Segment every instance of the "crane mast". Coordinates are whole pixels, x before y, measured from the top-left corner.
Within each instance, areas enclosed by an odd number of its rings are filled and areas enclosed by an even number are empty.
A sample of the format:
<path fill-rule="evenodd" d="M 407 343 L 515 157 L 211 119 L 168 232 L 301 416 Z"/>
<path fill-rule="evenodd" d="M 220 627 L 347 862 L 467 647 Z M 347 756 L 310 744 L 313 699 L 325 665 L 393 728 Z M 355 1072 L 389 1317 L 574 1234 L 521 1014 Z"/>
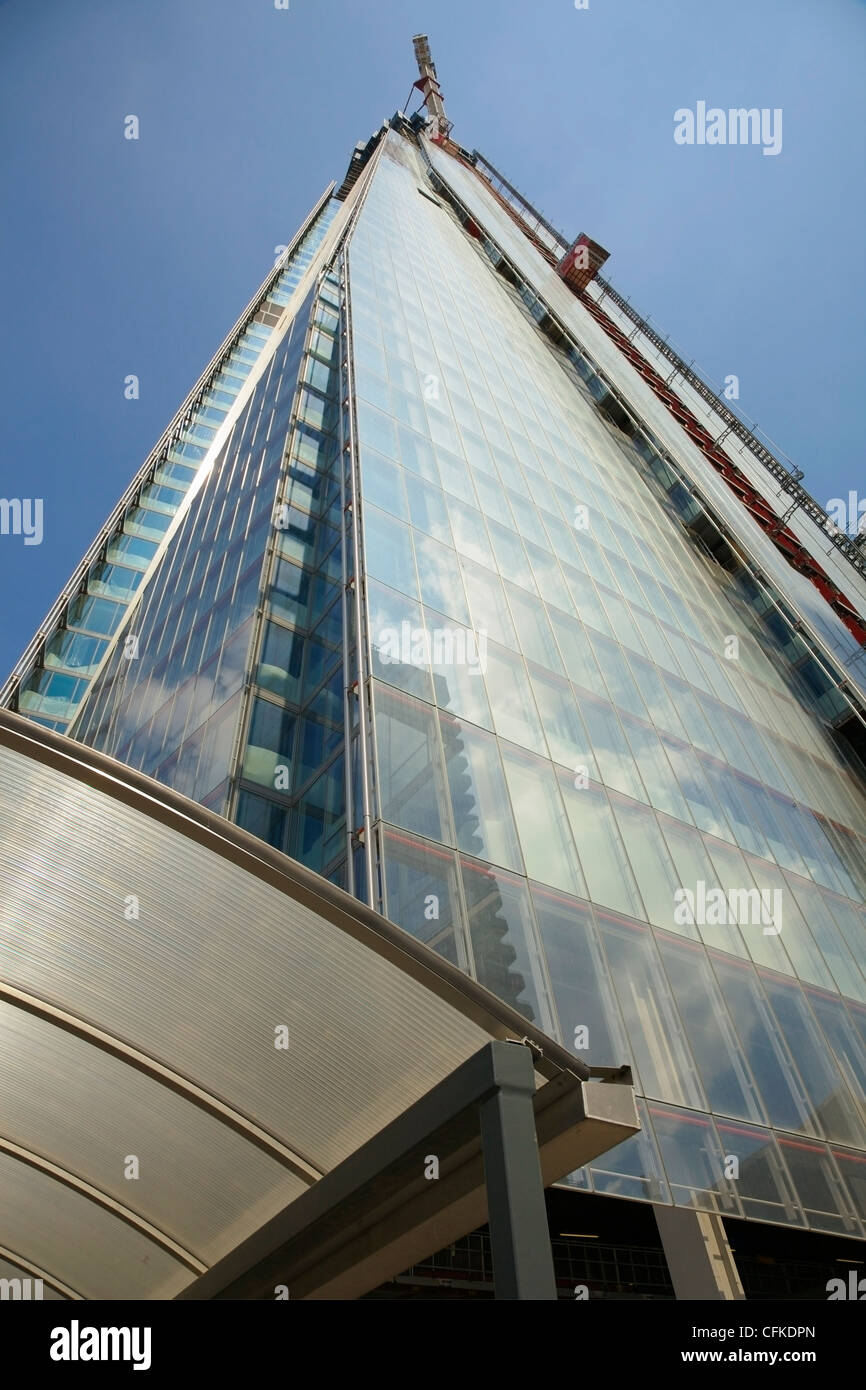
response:
<path fill-rule="evenodd" d="M 443 100 L 429 46 L 427 35 L 414 36 L 413 42 L 414 50 L 419 69 L 420 77 L 413 85 L 421 91 L 431 121 L 435 127 L 434 138 L 447 138 L 453 125 L 447 120 Z"/>

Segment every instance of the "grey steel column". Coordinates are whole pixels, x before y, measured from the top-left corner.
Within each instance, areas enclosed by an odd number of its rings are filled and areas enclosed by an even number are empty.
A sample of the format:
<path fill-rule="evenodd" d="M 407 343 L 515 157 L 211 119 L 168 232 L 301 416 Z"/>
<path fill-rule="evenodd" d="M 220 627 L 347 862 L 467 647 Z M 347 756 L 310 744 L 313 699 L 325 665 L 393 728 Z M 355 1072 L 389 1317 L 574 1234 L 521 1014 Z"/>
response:
<path fill-rule="evenodd" d="M 531 1053 L 527 1047 L 501 1048 L 497 1061 L 497 1091 L 479 1106 L 484 1171 L 487 1191 L 496 1300 L 556 1300 L 556 1290 L 533 1109 L 534 1079 Z"/>

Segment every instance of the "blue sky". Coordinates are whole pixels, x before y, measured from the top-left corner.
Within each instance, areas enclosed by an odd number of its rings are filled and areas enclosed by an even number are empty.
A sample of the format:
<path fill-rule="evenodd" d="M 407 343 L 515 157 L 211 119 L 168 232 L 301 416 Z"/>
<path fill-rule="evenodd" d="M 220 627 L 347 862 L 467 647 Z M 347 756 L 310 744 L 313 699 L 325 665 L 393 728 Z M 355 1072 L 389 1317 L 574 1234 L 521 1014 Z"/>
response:
<path fill-rule="evenodd" d="M 806 473 L 805 484 L 822 502 L 853 489 L 866 495 L 862 418 L 864 367 L 864 132 L 866 128 L 866 6 L 859 0 L 596 0 L 584 11 L 567 0 L 294 0 L 287 12 L 256 0 L 0 0 L 0 176 L 4 193 L 0 286 L 6 329 L 0 349 L 5 410 L 0 457 L 0 496 L 44 498 L 44 540 L 37 547 L 0 535 L 0 669 L 6 674 L 141 461 L 286 242 L 331 177 L 341 180 L 353 146 L 404 103 L 415 75 L 411 35 L 428 32 L 456 140 L 482 151 L 565 233 L 585 231 L 611 250 L 608 278 L 714 379 L 738 375 L 741 406 Z M 769 158 L 757 147 L 677 146 L 673 112 L 702 100 L 709 106 L 783 109 L 783 151 Z M 124 400 L 126 374 L 141 378 L 140 400 Z M 127 114 L 140 117 L 140 140 L 122 138 Z"/>

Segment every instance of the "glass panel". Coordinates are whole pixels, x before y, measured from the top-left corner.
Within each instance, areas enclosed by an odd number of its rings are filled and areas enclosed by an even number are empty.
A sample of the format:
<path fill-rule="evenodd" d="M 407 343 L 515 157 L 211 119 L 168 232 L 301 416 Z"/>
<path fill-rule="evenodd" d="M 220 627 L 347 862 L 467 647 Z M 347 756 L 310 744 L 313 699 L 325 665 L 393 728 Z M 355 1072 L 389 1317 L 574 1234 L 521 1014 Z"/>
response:
<path fill-rule="evenodd" d="M 814 1121 L 799 1078 L 783 1038 L 761 990 L 752 966 L 728 960 L 714 951 L 710 956 L 739 1040 L 755 1078 L 771 1124 L 778 1129 L 814 1133 Z"/>
<path fill-rule="evenodd" d="M 531 683 L 550 753 L 554 761 L 572 769 L 575 775 L 582 773 L 584 777 L 599 780 L 596 764 L 591 752 L 590 741 L 570 684 L 552 674 L 530 667 L 529 671 Z"/>
<path fill-rule="evenodd" d="M 715 1113 L 763 1123 L 766 1119 L 718 987 L 702 947 L 660 935 L 657 939 L 660 952 L 710 1106 Z"/>
<path fill-rule="evenodd" d="M 126 609 L 124 605 L 101 598 L 79 595 L 70 606 L 67 621 L 69 628 L 83 629 L 104 636 L 112 635 L 124 616 Z"/>
<path fill-rule="evenodd" d="M 383 851 L 388 917 L 459 968 L 468 969 L 468 960 L 460 914 L 456 861 L 452 852 L 435 848 L 389 830 L 383 830 Z"/>
<path fill-rule="evenodd" d="M 492 570 L 495 566 L 483 519 L 480 512 L 473 507 L 459 501 L 451 495 L 446 495 L 446 501 L 456 548 L 460 554 L 479 564 L 488 566 Z"/>
<path fill-rule="evenodd" d="M 812 1104 L 814 1118 L 822 1133 L 831 1140 L 856 1147 L 866 1147 L 866 1132 L 856 1109 L 853 1098 L 845 1085 L 811 1014 L 802 991 L 795 983 L 772 978 L 762 971 L 762 980 L 778 1023 L 785 1036 Z"/>
<path fill-rule="evenodd" d="M 648 920 L 660 927 L 697 939 L 698 933 L 693 925 L 676 923 L 674 914 L 677 901 L 676 893 L 681 882 L 655 816 L 652 810 L 611 792 L 609 796 Z"/>
<path fill-rule="evenodd" d="M 763 925 L 759 935 L 766 938 L 767 949 L 763 962 L 786 973 L 790 973 L 777 948 L 780 940 L 784 943 L 785 952 L 800 979 L 834 988 L 834 980 L 790 889 L 785 878 L 779 869 L 763 860 L 747 856 L 746 861 L 762 898 L 763 910 L 761 914 Z M 757 930 L 753 927 L 745 932 L 748 942 L 752 942 Z M 758 959 L 757 953 L 753 950 L 753 958 Z"/>
<path fill-rule="evenodd" d="M 846 1183 L 848 1196 L 855 1211 L 862 1221 L 866 1224 L 866 1157 L 853 1152 L 833 1147 L 831 1152 L 836 1164 Z"/>
<path fill-rule="evenodd" d="M 553 768 L 548 764 L 511 748 L 503 746 L 502 754 L 528 877 L 583 897 L 586 892 Z"/>
<path fill-rule="evenodd" d="M 256 681 L 259 686 L 291 701 L 297 701 L 300 693 L 300 682 L 305 642 L 300 635 L 273 622 L 267 622 L 261 656 L 256 675 Z"/>
<path fill-rule="evenodd" d="M 552 671 L 563 672 L 563 667 L 556 642 L 542 601 L 506 582 L 505 590 L 513 616 L 521 651 L 526 659 Z"/>
<path fill-rule="evenodd" d="M 368 628 L 372 654 L 371 672 L 379 679 L 430 702 L 433 698 L 425 626 L 421 606 L 406 597 L 369 579 L 367 584 Z"/>
<path fill-rule="evenodd" d="M 779 1147 L 805 1212 L 811 1229 L 853 1236 L 862 1236 L 863 1230 L 853 1211 L 848 1194 L 840 1179 L 830 1154 L 825 1146 L 779 1137 Z"/>
<path fill-rule="evenodd" d="M 745 1216 L 757 1220 L 803 1227 L 806 1223 L 778 1149 L 774 1136 L 768 1131 L 719 1120 L 716 1127 L 729 1171 L 733 1166 L 730 1160 L 737 1159 L 736 1176 L 733 1180 Z"/>
<path fill-rule="evenodd" d="M 806 997 L 821 1026 L 849 1088 L 856 1101 L 861 1119 L 866 1115 L 866 1048 L 859 1039 L 849 1019 L 842 1000 L 814 989 L 806 989 Z"/>
<path fill-rule="evenodd" d="M 425 605 L 467 626 L 471 623 L 470 616 L 455 552 L 429 537 L 415 533 L 415 544 L 418 561 L 422 599 Z M 483 630 L 483 624 L 479 624 L 479 630 Z"/>
<path fill-rule="evenodd" d="M 453 544 L 450 526 L 444 499 L 441 490 L 420 478 L 405 472 L 404 477 L 411 521 L 413 526 L 442 543 L 449 546 Z"/>
<path fill-rule="evenodd" d="M 292 777 L 296 718 L 283 708 L 256 697 L 253 703 L 249 733 L 241 772 L 245 779 L 259 783 L 273 790 L 289 790 L 292 785 Z"/>
<path fill-rule="evenodd" d="M 607 703 L 584 695 L 579 706 L 588 728 L 598 766 L 605 784 L 627 795 L 644 802 L 648 799 L 640 778 L 632 755 L 615 710 Z"/>
<path fill-rule="evenodd" d="M 441 712 L 439 719 L 458 848 L 476 857 L 519 871 L 523 866 L 506 784 L 495 738 Z"/>
<path fill-rule="evenodd" d="M 514 628 L 500 579 L 480 566 L 461 558 L 461 565 L 472 615 L 472 623 L 479 632 L 486 631 L 490 640 L 514 650 L 518 649 Z"/>
<path fill-rule="evenodd" d="M 705 1110 L 706 1104 L 670 990 L 657 957 L 649 928 L 618 921 L 606 912 L 598 911 L 597 916 L 605 949 L 640 1077 L 640 1089 L 644 1095 Z"/>
<path fill-rule="evenodd" d="M 365 554 L 368 573 L 390 587 L 415 598 L 418 594 L 410 528 L 367 503 L 363 508 Z"/>
<path fill-rule="evenodd" d="M 81 675 L 92 675 L 96 670 L 103 654 L 107 647 L 107 642 L 98 638 L 87 636 L 68 630 L 63 630 L 55 635 L 47 645 L 44 660 L 45 668 L 63 668 Z"/>
<path fill-rule="evenodd" d="M 711 790 L 704 775 L 700 758 L 696 757 L 693 748 L 668 735 L 663 734 L 660 739 L 689 808 L 688 820 L 694 820 L 700 829 L 722 839 L 734 841 L 734 837 L 723 814 L 717 798 Z"/>
<path fill-rule="evenodd" d="M 719 882 L 724 896 L 724 904 L 720 913 L 713 918 L 718 924 L 710 927 L 711 912 L 707 910 L 700 931 L 706 942 L 790 974 L 794 971 L 784 950 L 783 933 L 776 930 L 783 918 L 776 910 L 779 921 L 773 922 L 774 911 L 779 905 L 771 897 L 766 902 L 762 901 L 743 855 L 736 847 L 705 836 L 703 840 L 712 866 L 709 882 Z"/>
<path fill-rule="evenodd" d="M 341 755 L 324 772 L 293 808 L 290 823 L 290 836 L 286 852 L 319 873 L 329 862 L 345 849 L 345 800 L 344 761 Z"/>
<path fill-rule="evenodd" d="M 857 962 L 861 973 L 866 977 L 866 913 L 825 890 L 822 894 L 825 904 L 830 910 L 834 919 L 844 936 L 849 949 Z M 853 996 L 863 999 L 862 991 Z M 799 884 L 797 890 L 799 894 Z"/>
<path fill-rule="evenodd" d="M 462 858 L 461 869 L 476 976 L 479 982 L 532 1021 L 544 1022 L 539 999 L 540 966 L 534 941 L 526 880 L 491 870 L 488 866 Z"/>
<path fill-rule="evenodd" d="M 448 801 L 439 745 L 435 710 L 410 697 L 383 686 L 376 682 L 374 690 L 381 815 L 383 819 L 428 838 L 451 844 L 451 835 L 448 826 Z"/>
<path fill-rule="evenodd" d="M 630 1061 L 630 1054 L 589 905 L 536 886 L 532 886 L 531 895 L 549 970 L 560 1026 L 560 1036 L 565 1046 L 573 1050 L 587 1063 L 606 1066 L 624 1065 Z"/>
<path fill-rule="evenodd" d="M 582 778 L 560 774 L 559 781 L 581 865 L 585 874 L 590 898 L 595 902 L 638 918 L 645 918 L 645 910 L 606 794 L 603 788 Z"/>
<path fill-rule="evenodd" d="M 366 448 L 362 454 L 362 491 L 365 502 L 373 503 L 400 518 L 408 521 L 408 507 L 403 485 L 403 471 L 397 464 Z"/>
<path fill-rule="evenodd" d="M 649 1106 L 651 1117 L 675 1204 L 732 1216 L 741 1214 L 735 1191 L 736 1185 L 726 1178 L 724 1156 L 712 1119 L 658 1106 Z"/>
<path fill-rule="evenodd" d="M 487 687 L 496 731 L 502 738 L 543 755 L 547 752 L 538 714 L 533 701 L 524 663 L 519 657 L 491 644 L 488 649 Z"/>
<path fill-rule="evenodd" d="M 828 893 L 811 883 L 785 874 L 787 908 L 794 910 L 799 906 L 824 959 L 832 972 L 835 985 L 842 993 L 866 1002 L 866 983 L 833 919 L 832 911 L 839 899 L 831 900 Z M 848 911 L 853 915 L 858 915 L 849 906 Z"/>
<path fill-rule="evenodd" d="M 287 820 L 287 813 L 285 808 L 272 801 L 246 791 L 240 791 L 235 821 L 242 828 L 276 848 L 282 849 L 284 844 Z"/>
<path fill-rule="evenodd" d="M 655 730 L 623 713 L 621 723 L 628 740 L 651 804 L 657 809 L 685 822 L 691 821 L 689 809 L 673 774 L 662 743 Z"/>
<path fill-rule="evenodd" d="M 592 646 L 599 665 L 603 673 L 613 703 L 641 719 L 645 719 L 647 711 L 637 686 L 626 661 L 623 650 L 618 643 L 593 633 L 592 638 Z"/>

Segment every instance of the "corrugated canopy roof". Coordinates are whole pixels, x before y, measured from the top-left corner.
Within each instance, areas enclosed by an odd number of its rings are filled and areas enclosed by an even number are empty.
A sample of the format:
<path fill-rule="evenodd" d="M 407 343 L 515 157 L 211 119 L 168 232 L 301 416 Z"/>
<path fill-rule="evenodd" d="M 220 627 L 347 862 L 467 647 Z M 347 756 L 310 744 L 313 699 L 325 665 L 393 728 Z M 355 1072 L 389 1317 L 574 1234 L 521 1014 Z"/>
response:
<path fill-rule="evenodd" d="M 0 796 L 4 825 L 0 864 L 0 1258 L 3 1274 L 40 1277 L 60 1296 L 93 1299 L 171 1298 L 493 1038 L 532 1038 L 544 1047 L 536 1071 L 550 1078 L 565 1068 L 584 1077 L 587 1069 L 487 992 L 361 904 L 233 825 L 118 763 L 6 711 L 0 711 Z"/>

